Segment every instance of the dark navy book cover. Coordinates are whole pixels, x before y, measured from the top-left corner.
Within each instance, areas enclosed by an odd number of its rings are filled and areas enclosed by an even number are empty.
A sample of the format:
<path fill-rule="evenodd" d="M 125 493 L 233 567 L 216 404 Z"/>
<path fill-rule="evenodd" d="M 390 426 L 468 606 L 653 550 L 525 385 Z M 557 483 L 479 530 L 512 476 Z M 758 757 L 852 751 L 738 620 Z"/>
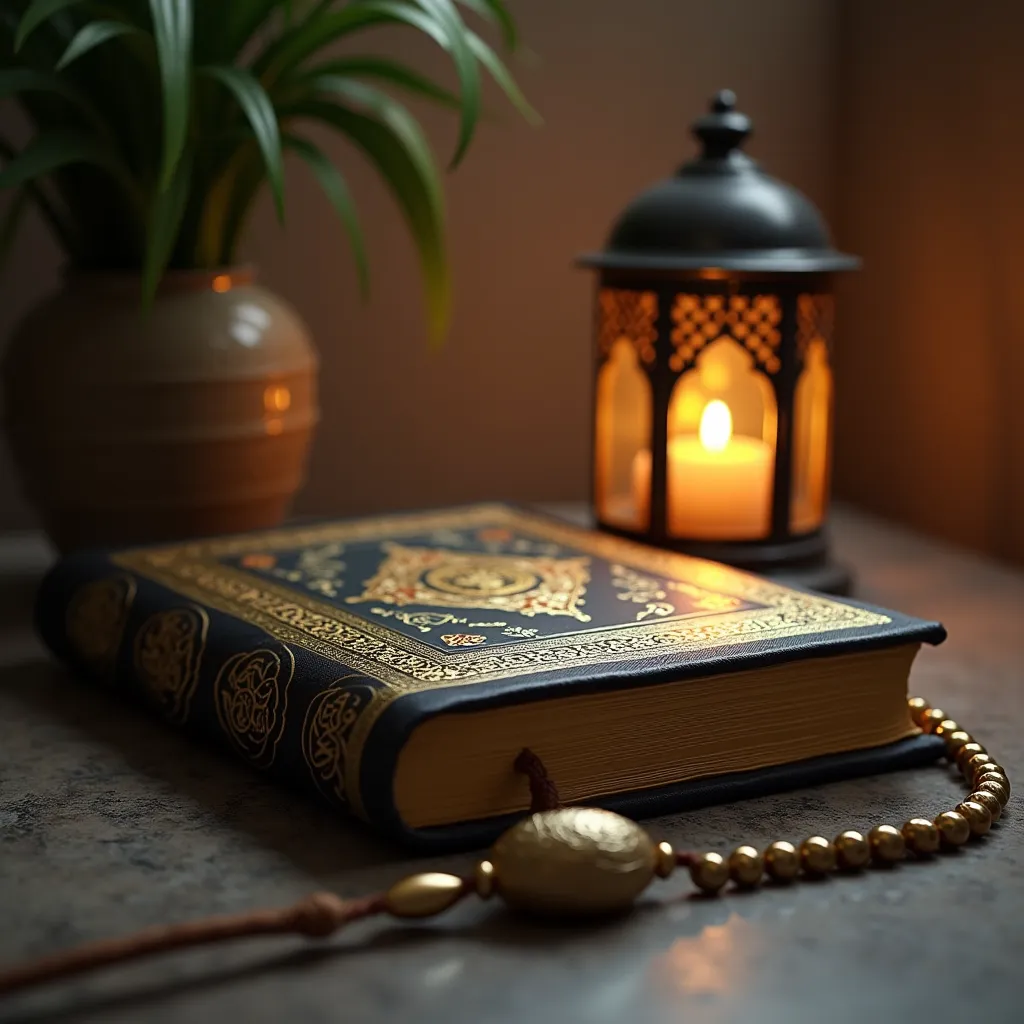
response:
<path fill-rule="evenodd" d="M 508 809 L 477 820 L 434 828 L 409 828 L 394 807 L 392 780 L 400 751 L 416 725 L 435 715 L 695 678 L 812 657 L 944 639 L 941 626 L 853 602 L 795 590 L 716 564 L 657 550 L 508 506 L 485 505 L 289 527 L 262 533 L 122 551 L 75 554 L 59 563 L 43 583 L 37 607 L 38 628 L 50 648 L 79 672 L 144 702 L 168 721 L 229 747 L 251 764 L 291 784 L 307 788 L 398 838 L 426 849 L 473 845 L 492 839 L 510 819 Z M 602 796 L 594 802 L 628 813 L 660 813 L 812 783 L 923 763 L 938 756 L 943 744 L 934 737 L 910 736 L 895 743 L 727 776 L 689 780 L 658 789 Z M 522 810 L 530 801 L 522 783 Z"/>

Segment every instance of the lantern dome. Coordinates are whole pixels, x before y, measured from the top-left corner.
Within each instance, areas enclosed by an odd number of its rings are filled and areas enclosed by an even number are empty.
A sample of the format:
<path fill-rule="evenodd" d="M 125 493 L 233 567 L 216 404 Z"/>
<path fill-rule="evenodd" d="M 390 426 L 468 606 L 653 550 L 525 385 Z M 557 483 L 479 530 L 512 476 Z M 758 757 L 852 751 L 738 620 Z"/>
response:
<path fill-rule="evenodd" d="M 639 270 L 690 270 L 708 268 L 757 272 L 821 272 L 857 269 L 860 260 L 833 249 L 826 223 L 814 204 L 796 189 L 766 174 L 740 148 L 753 129 L 749 118 L 735 109 L 736 98 L 730 90 L 721 90 L 712 101 L 708 113 L 693 123 L 692 132 L 702 145 L 702 152 L 674 175 L 641 193 L 626 209 L 613 228 L 604 251 L 581 256 L 580 264 L 600 269 Z"/>

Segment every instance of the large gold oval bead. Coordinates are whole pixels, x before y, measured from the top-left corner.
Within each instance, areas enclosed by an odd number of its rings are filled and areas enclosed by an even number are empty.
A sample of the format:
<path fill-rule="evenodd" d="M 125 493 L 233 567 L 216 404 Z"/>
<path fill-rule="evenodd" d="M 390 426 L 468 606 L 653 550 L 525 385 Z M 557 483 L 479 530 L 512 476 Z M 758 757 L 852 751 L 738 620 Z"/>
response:
<path fill-rule="evenodd" d="M 512 907 L 537 914 L 591 916 L 625 910 L 653 878 L 657 863 L 657 847 L 639 824 L 612 812 L 594 808 L 572 807 L 532 814 L 509 829 L 496 842 L 491 853 L 499 895 Z"/>

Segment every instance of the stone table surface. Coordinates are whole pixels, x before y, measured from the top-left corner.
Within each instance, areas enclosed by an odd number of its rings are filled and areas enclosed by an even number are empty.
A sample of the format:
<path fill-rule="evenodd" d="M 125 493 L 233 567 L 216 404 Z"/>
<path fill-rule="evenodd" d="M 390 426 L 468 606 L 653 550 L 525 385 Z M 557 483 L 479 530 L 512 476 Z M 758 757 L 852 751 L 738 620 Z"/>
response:
<path fill-rule="evenodd" d="M 692 897 L 682 873 L 658 885 L 630 917 L 592 927 L 546 926 L 516 919 L 492 903 L 469 901 L 430 923 L 407 926 L 384 920 L 361 922 L 321 945 L 283 936 L 170 955 L 0 1000 L 0 1021 L 179 1022 L 479 1022 L 732 1021 L 1024 1021 L 1024 814 L 1012 808 L 987 839 L 929 862 L 711 900 Z M 37 538 L 4 537 L 0 554 L 0 963 L 157 923 L 288 902 L 318 887 L 350 896 L 375 891 L 412 870 L 468 868 L 472 856 L 416 859 L 115 701 L 50 663 L 28 629 L 32 587 L 49 554 Z M 945 646 L 921 652 L 911 686 L 951 712 L 995 752 L 1014 778 L 1024 766 L 1024 574 L 844 510 L 835 521 L 836 549 L 858 569 L 859 597 L 945 622 L 951 635 Z M 725 849 L 740 839 L 758 843 L 937 813 L 958 800 L 961 789 L 947 769 L 937 766 L 656 819 L 647 823 L 654 834 L 682 845 Z"/>

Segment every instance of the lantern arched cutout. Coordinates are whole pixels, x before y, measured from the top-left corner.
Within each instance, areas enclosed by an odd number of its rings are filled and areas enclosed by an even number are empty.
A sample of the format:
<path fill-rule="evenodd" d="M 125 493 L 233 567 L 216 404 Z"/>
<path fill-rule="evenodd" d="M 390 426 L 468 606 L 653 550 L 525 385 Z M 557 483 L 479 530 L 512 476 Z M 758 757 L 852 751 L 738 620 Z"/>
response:
<path fill-rule="evenodd" d="M 831 331 L 833 298 L 829 295 L 805 295 L 798 296 L 797 317 L 797 350 L 801 365 L 794 396 L 793 461 L 790 528 L 795 533 L 807 533 L 820 527 L 825 520 L 829 489 L 829 455 L 833 401 L 833 380 L 829 362 L 828 341 Z"/>
<path fill-rule="evenodd" d="M 702 349 L 693 368 L 682 374 L 674 386 L 668 408 L 667 525 L 670 536 L 710 540 L 757 540 L 769 536 L 771 525 L 773 467 L 777 417 L 776 399 L 770 383 L 757 368 L 753 356 L 731 337 L 721 336 Z"/>
<path fill-rule="evenodd" d="M 642 364 L 653 362 L 657 303 L 652 293 L 605 288 L 600 296 L 602 362 L 599 369 L 595 395 L 594 476 L 594 500 L 602 518 L 621 527 L 642 530 L 647 528 L 649 520 L 649 502 L 641 500 L 636 487 L 636 477 L 642 470 L 645 453 L 649 459 L 653 402 L 650 382 Z"/>
<path fill-rule="evenodd" d="M 599 528 L 647 543 L 727 563 L 807 587 L 841 592 L 849 586 L 849 573 L 829 560 L 826 531 L 832 420 L 832 377 L 828 356 L 833 275 L 856 268 L 860 261 L 833 248 L 824 219 L 806 196 L 763 172 L 742 150 L 752 122 L 735 108 L 735 97 L 725 89 L 692 127 L 702 151 L 668 178 L 637 196 L 618 218 L 602 251 L 585 255 L 579 262 L 599 272 L 595 391 L 594 511 Z"/>

